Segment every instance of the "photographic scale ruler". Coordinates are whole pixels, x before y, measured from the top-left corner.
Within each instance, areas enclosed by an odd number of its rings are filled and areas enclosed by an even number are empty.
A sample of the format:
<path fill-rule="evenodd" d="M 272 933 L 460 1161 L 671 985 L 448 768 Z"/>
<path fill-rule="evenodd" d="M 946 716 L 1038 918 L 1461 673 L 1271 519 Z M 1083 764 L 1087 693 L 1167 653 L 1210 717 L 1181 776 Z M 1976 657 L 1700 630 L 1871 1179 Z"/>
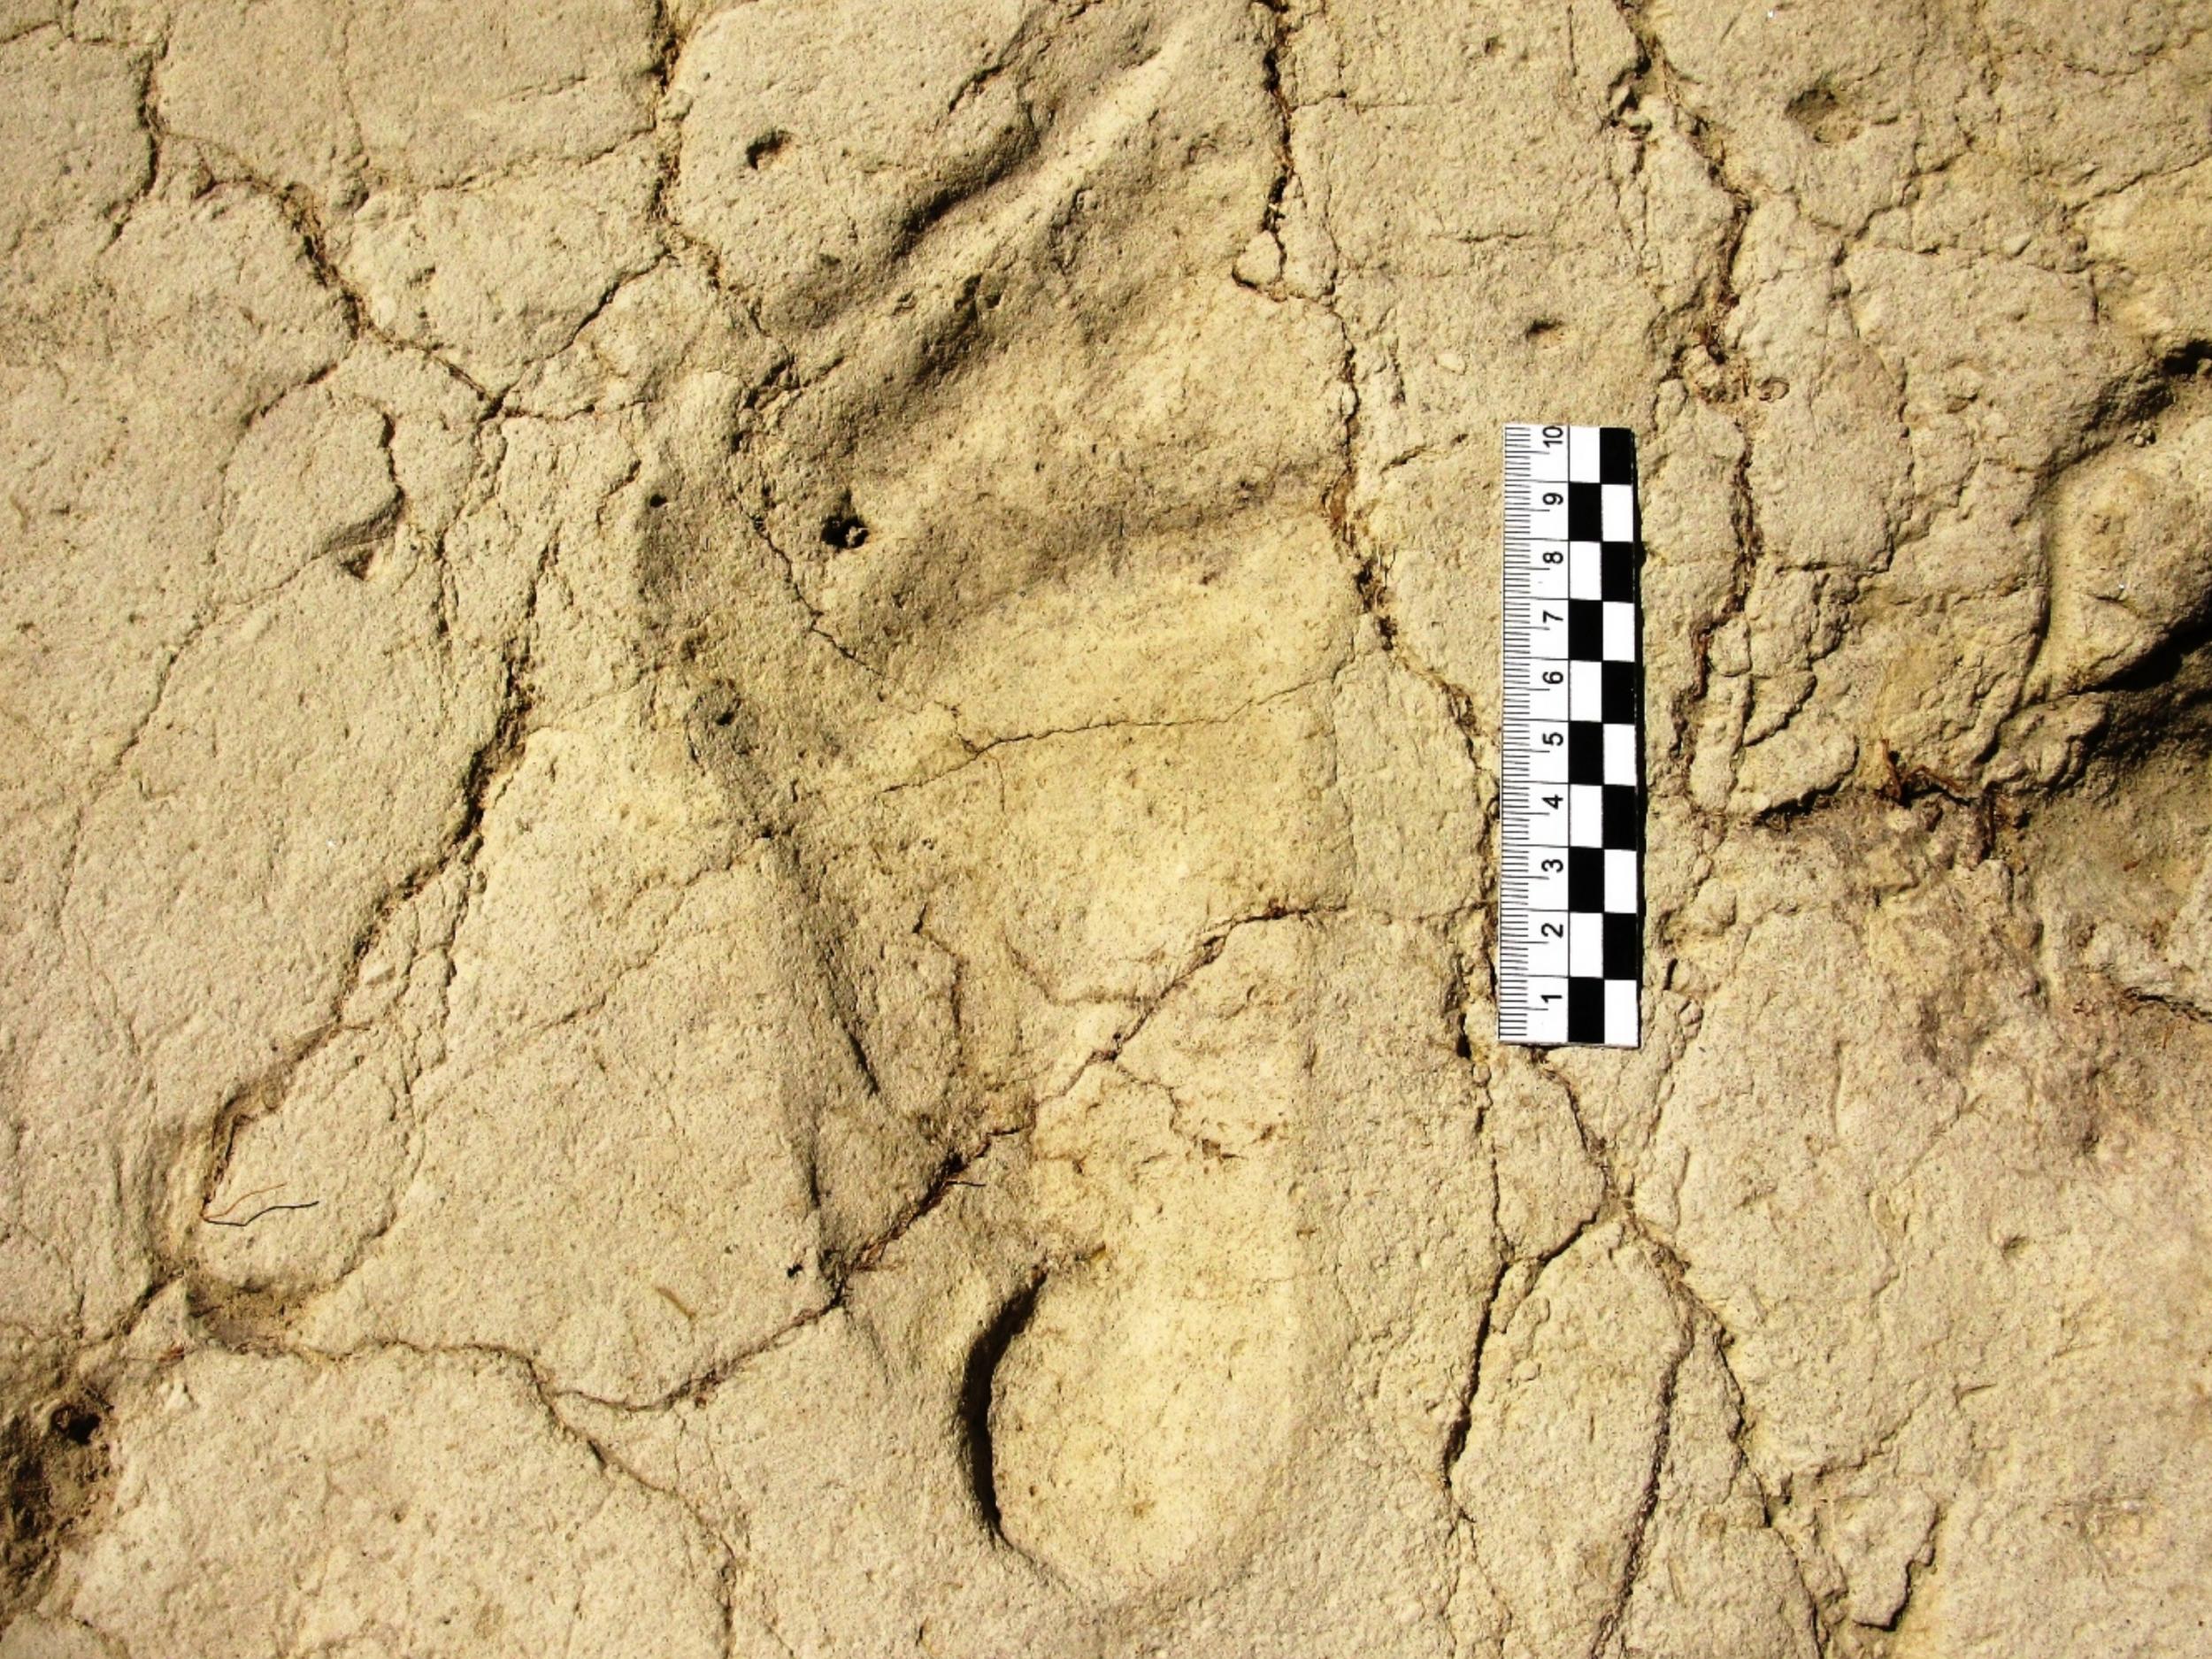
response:
<path fill-rule="evenodd" d="M 1504 432 L 1501 829 L 1496 997 L 1500 1041 L 1535 1045 L 1586 1044 L 1632 1048 L 1640 1044 L 1644 789 L 1641 762 L 1640 547 L 1634 440 L 1627 428 L 1513 423 Z"/>

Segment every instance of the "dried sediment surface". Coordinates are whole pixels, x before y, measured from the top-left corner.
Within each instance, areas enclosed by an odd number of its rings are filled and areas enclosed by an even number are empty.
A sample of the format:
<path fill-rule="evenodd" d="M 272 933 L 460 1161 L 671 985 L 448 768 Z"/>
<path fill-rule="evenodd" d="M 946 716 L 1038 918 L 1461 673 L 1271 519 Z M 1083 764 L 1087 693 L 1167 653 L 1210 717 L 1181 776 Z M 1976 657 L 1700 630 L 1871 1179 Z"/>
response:
<path fill-rule="evenodd" d="M 2212 13 L 2200 0 L 1568 0 L 1556 6 L 1171 0 L 438 4 L 415 0 L 0 0 L 0 923 L 1 1655 L 1419 1655 L 1911 1659 L 2200 1653 L 2212 1608 Z M 1533 416 L 1632 425 L 1645 475 L 1650 958 L 1640 1052 L 1499 1048 L 1490 997 L 1499 423 Z"/>

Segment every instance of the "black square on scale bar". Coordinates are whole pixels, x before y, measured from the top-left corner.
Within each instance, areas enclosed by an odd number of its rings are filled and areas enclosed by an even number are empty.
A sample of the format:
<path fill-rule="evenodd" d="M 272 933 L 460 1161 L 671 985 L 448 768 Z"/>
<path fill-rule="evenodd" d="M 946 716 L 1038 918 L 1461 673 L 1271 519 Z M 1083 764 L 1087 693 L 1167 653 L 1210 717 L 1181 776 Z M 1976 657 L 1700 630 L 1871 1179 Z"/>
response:
<path fill-rule="evenodd" d="M 1600 715 L 1602 722 L 1634 726 L 1638 717 L 1638 667 L 1633 662 L 1611 661 L 1601 663 L 1600 670 Z"/>
<path fill-rule="evenodd" d="M 1641 849 L 1641 810 L 1640 791 L 1632 785 L 1604 785 L 1601 795 L 1601 845 L 1607 849 L 1635 850 Z"/>
<path fill-rule="evenodd" d="M 1567 503 L 1568 539 L 1571 541 L 1601 541 L 1603 523 L 1601 484 L 1571 481 L 1566 484 Z"/>
<path fill-rule="evenodd" d="M 1638 598 L 1639 549 L 1634 541 L 1607 541 L 1601 543 L 1601 598 L 1607 600 L 1632 602 Z"/>
<path fill-rule="evenodd" d="M 1606 426 L 1598 429 L 1600 481 L 1609 483 L 1634 483 L 1636 479 L 1633 434 L 1625 427 Z"/>
<path fill-rule="evenodd" d="M 1567 979 L 1566 1038 L 1570 1043 L 1602 1043 L 1605 1039 L 1604 997 L 1605 979 L 1597 977 L 1576 976 Z"/>

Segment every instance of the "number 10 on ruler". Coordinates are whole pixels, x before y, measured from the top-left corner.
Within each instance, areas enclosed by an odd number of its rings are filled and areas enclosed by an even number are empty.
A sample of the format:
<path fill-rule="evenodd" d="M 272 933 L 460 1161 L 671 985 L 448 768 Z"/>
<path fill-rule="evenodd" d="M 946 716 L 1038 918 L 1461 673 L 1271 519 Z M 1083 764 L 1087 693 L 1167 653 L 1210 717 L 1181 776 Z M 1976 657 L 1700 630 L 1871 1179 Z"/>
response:
<path fill-rule="evenodd" d="M 1642 784 L 1639 513 L 1633 436 L 1625 428 L 1517 424 L 1505 428 L 1501 849 L 1497 998 L 1501 1041 L 1636 1047 L 1640 1036 Z"/>

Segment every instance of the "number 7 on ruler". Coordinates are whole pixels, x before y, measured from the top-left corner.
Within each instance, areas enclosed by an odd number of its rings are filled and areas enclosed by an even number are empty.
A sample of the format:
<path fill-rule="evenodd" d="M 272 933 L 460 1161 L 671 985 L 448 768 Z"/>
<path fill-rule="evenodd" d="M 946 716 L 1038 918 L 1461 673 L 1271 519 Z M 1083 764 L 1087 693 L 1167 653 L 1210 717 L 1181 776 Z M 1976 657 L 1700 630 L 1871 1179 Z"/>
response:
<path fill-rule="evenodd" d="M 1505 426 L 1502 756 L 1497 999 L 1500 1041 L 1530 1045 L 1589 1044 L 1633 1048 L 1640 1043 L 1644 789 L 1641 772 L 1640 539 L 1633 435 L 1624 428 L 1515 423 Z"/>

